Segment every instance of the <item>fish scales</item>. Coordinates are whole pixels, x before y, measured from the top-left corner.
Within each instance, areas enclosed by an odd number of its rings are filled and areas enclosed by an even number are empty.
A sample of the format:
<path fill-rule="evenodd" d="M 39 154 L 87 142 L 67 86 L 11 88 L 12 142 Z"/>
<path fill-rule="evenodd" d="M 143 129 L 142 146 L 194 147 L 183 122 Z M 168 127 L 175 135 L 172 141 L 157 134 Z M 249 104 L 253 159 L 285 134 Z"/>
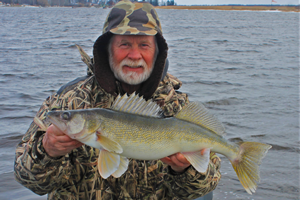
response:
<path fill-rule="evenodd" d="M 205 148 L 209 148 L 218 153 L 232 152 L 232 154 L 236 154 L 238 146 L 234 144 L 228 145 L 230 143 L 221 137 L 202 127 L 186 121 L 175 119 L 177 118 L 163 118 L 163 119 L 137 115 L 105 109 L 94 109 L 92 113 L 90 110 L 84 110 L 80 113 L 85 115 L 87 119 L 92 118 L 101 121 L 98 126 L 98 130 L 101 135 L 117 142 L 122 146 L 124 151 L 120 155 L 136 159 L 146 159 L 150 160 L 159 159 L 177 152 L 193 152 Z M 90 120 L 95 124 L 94 120 Z M 139 152 L 135 150 L 139 148 Z"/>
<path fill-rule="evenodd" d="M 270 145 L 254 142 L 243 142 L 238 144 L 230 142 L 222 137 L 225 132 L 223 125 L 200 103 L 192 102 L 182 109 L 175 117 L 167 118 L 161 118 L 161 110 L 158 105 L 150 101 L 146 101 L 137 95 L 133 94 L 130 96 L 118 96 L 111 109 L 91 109 L 49 112 L 48 117 L 50 121 L 65 133 L 71 137 L 100 150 L 98 162 L 98 169 L 102 177 L 106 178 L 110 176 L 119 177 L 127 170 L 128 162 L 128 158 L 147 160 L 156 160 L 176 153 L 181 152 L 196 170 L 200 172 L 205 172 L 209 161 L 209 152 L 211 151 L 225 155 L 230 161 L 242 185 L 249 194 L 255 192 L 259 179 L 259 171 L 258 166 L 263 158 L 271 147 Z M 206 149 L 203 154 L 202 149 Z"/>

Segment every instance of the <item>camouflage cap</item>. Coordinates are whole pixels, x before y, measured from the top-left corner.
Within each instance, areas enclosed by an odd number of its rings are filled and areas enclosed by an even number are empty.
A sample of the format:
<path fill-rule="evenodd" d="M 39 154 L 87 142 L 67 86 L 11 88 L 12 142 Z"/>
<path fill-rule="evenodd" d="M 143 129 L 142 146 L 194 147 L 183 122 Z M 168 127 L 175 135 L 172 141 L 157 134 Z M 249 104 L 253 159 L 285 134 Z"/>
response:
<path fill-rule="evenodd" d="M 161 25 L 157 14 L 153 6 L 149 3 L 144 2 L 142 3 L 136 3 L 138 2 L 133 3 L 129 0 L 124 0 L 117 3 L 112 9 L 108 15 L 103 29 L 103 34 L 110 31 L 111 33 L 121 35 L 155 35 L 158 33 L 162 34 Z"/>

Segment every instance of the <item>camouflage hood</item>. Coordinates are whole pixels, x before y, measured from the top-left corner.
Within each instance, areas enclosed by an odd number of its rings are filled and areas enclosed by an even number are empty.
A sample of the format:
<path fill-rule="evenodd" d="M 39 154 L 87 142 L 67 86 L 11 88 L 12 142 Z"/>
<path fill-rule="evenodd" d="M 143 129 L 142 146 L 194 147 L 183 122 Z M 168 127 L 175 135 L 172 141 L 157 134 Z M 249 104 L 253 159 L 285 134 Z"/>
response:
<path fill-rule="evenodd" d="M 113 34 L 124 35 L 148 35 L 155 36 L 158 45 L 159 53 L 156 60 L 153 71 L 149 79 L 145 81 L 137 92 L 142 95 L 147 99 L 151 98 L 157 87 L 164 73 L 168 47 L 166 42 L 162 35 L 161 25 L 157 14 L 152 5 L 148 3 L 133 3 L 128 0 L 124 0 L 119 2 L 113 7 L 108 15 L 104 26 L 102 35 L 95 42 L 93 51 L 94 59 L 94 73 L 98 83 L 105 91 L 113 95 L 118 94 L 118 82 L 110 68 L 108 57 L 108 44 Z"/>

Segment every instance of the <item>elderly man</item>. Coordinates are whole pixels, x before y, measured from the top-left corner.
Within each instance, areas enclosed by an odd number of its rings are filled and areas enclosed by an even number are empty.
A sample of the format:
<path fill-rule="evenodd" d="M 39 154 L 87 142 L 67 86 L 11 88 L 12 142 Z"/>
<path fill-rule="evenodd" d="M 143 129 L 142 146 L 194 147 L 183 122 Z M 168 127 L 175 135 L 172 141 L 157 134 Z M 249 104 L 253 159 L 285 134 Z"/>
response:
<path fill-rule="evenodd" d="M 44 122 L 47 112 L 53 110 L 63 110 L 97 108 L 109 108 L 118 94 L 131 93 L 135 92 L 147 99 L 151 99 L 163 108 L 165 117 L 171 117 L 179 111 L 189 102 L 186 94 L 176 91 L 181 86 L 181 82 L 173 76 L 167 73 L 167 44 L 162 35 L 160 21 L 153 7 L 147 3 L 132 3 L 128 0 L 124 0 L 115 5 L 108 15 L 103 29 L 103 33 L 96 41 L 94 46 L 92 63 L 86 62 L 91 70 L 90 75 L 75 80 L 67 84 L 50 97 L 46 99 L 37 114 L 36 119 L 31 125 L 16 150 L 15 171 L 16 180 L 34 192 L 40 195 L 48 194 L 48 199 L 80 199 L 84 200 L 95 199 L 194 199 L 204 195 L 215 189 L 220 178 L 219 166 L 220 160 L 216 155 L 211 153 L 211 159 L 206 173 L 198 173 L 182 155 L 178 153 L 160 160 L 148 161 L 131 159 L 127 170 L 120 178 L 109 177 L 105 180 L 100 176 L 96 166 L 99 150 L 83 144 L 70 138 L 53 125 L 49 126 L 46 131 L 39 129 L 37 121 Z"/>

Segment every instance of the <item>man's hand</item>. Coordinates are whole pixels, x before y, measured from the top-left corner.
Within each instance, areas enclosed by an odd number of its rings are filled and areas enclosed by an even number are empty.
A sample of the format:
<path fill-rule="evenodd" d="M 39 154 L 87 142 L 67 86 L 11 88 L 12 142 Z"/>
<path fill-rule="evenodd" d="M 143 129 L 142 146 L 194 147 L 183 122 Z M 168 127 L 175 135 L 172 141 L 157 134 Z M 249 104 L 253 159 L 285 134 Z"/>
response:
<path fill-rule="evenodd" d="M 176 172 L 180 173 L 184 171 L 185 169 L 191 165 L 189 161 L 185 158 L 183 154 L 179 153 L 177 153 L 172 155 L 161 159 L 161 161 L 167 164 Z"/>
<path fill-rule="evenodd" d="M 166 164 L 170 165 L 172 169 L 176 172 L 180 173 L 184 171 L 185 169 L 191 165 L 189 161 L 185 158 L 183 154 L 179 153 L 177 153 L 172 155 L 161 159 L 161 161 L 165 163 Z M 201 155 L 205 155 L 204 154 L 208 149 L 204 149 L 200 150 Z"/>
<path fill-rule="evenodd" d="M 42 142 L 44 148 L 48 155 L 54 158 L 56 157 L 63 156 L 75 149 L 83 145 L 82 143 L 76 140 L 72 139 L 67 135 L 65 134 L 59 129 L 55 126 L 51 125 L 48 127 Z"/>

